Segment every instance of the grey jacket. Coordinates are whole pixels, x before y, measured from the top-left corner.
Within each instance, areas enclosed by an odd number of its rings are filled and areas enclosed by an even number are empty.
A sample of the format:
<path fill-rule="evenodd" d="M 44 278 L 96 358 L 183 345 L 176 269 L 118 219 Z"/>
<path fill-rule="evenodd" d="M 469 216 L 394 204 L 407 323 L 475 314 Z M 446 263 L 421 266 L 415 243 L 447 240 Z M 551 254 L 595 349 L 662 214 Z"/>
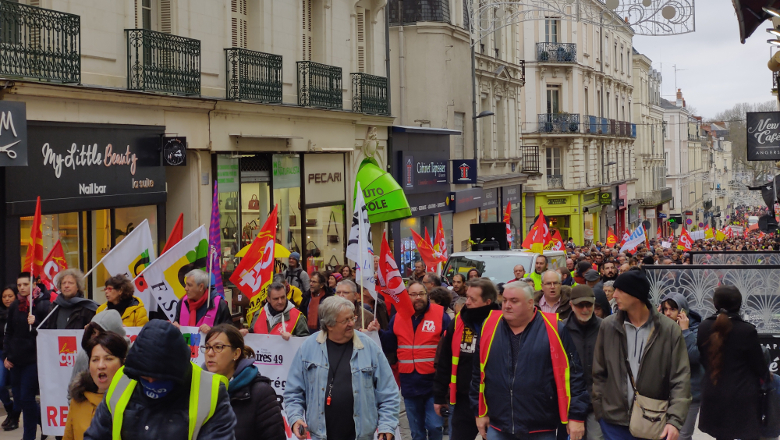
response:
<path fill-rule="evenodd" d="M 127 338 L 122 319 L 119 313 L 115 310 L 109 309 L 95 315 L 91 321 L 96 323 L 106 331 L 114 333 L 125 338 L 129 346 L 131 341 Z M 71 383 L 84 371 L 87 371 L 89 364 L 89 358 L 85 350 L 78 350 L 71 377 Z"/>
<path fill-rule="evenodd" d="M 653 320 L 654 327 L 644 350 L 638 374 L 635 378 L 637 393 L 653 399 L 668 400 L 667 422 L 679 430 L 684 423 L 691 403 L 689 358 L 685 342 L 679 325 L 652 308 L 650 318 Z M 619 311 L 603 320 L 597 340 L 593 363 L 593 380 L 592 401 L 596 418 L 611 424 L 628 426 L 633 402 L 628 402 L 627 395 L 628 390 L 626 358 L 627 344 L 624 322 L 627 317 L 625 312 Z"/>

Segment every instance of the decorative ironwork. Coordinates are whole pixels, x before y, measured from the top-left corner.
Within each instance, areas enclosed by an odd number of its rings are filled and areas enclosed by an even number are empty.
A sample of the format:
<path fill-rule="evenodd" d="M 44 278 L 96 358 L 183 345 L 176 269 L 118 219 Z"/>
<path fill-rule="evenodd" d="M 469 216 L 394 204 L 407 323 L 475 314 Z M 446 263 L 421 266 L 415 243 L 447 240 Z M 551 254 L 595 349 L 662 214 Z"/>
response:
<path fill-rule="evenodd" d="M 726 251 L 710 251 L 706 252 L 692 251 L 691 254 L 693 264 L 726 265 L 780 265 L 780 252 L 764 251 L 760 252 L 756 251 L 752 252 Z"/>
<path fill-rule="evenodd" d="M 579 133 L 580 114 L 558 113 L 552 114 L 550 113 L 538 115 L 539 133 Z"/>
<path fill-rule="evenodd" d="M 403 25 L 419 22 L 450 22 L 450 8 L 449 0 L 403 0 L 402 6 L 403 10 Z M 389 0 L 388 5 L 389 17 L 390 25 L 396 26 L 399 25 L 399 0 Z"/>
<path fill-rule="evenodd" d="M 539 146 L 521 146 L 522 164 L 521 172 L 527 173 L 538 174 L 540 166 L 539 150 Z"/>
<path fill-rule="evenodd" d="M 309 61 L 297 61 L 298 106 L 330 108 L 331 109 L 343 109 L 342 79 L 342 69 L 338 67 L 326 65 Z"/>
<path fill-rule="evenodd" d="M 363 73 L 352 73 L 352 111 L 358 113 L 385 115 L 389 115 L 388 101 L 387 97 L 388 93 L 388 83 L 387 78 Z"/>
<path fill-rule="evenodd" d="M 547 178 L 547 185 L 548 189 L 562 189 L 564 188 L 563 181 L 563 176 L 561 175 L 548 175 Z"/>
<path fill-rule="evenodd" d="M 651 300 L 656 304 L 671 293 L 680 293 L 687 299 L 690 309 L 697 312 L 704 318 L 712 315 L 715 311 L 712 301 L 712 296 L 716 287 L 723 285 L 732 285 L 738 288 L 742 295 L 743 299 L 741 312 L 745 320 L 755 325 L 759 333 L 777 333 L 780 329 L 780 295 L 776 289 L 780 283 L 780 266 L 766 265 L 740 265 L 689 265 L 685 266 L 675 265 L 649 265 L 644 267 L 651 286 Z"/>
<path fill-rule="evenodd" d="M 268 103 L 282 103 L 282 56 L 253 51 L 236 47 L 226 49 L 226 98 L 230 100 L 247 100 Z"/>
<path fill-rule="evenodd" d="M 200 95 L 201 81 L 201 41 L 193 39 L 144 29 L 126 29 L 127 37 L 127 81 L 129 90 L 140 90 L 175 94 L 180 95 Z"/>
<path fill-rule="evenodd" d="M 577 63 L 577 57 L 576 44 L 572 43 L 557 43 L 542 42 L 536 43 L 537 55 L 537 61 L 541 62 L 564 63 Z"/>
<path fill-rule="evenodd" d="M 46 81 L 69 83 L 79 83 L 81 79 L 80 28 L 80 16 L 7 1 L 0 1 L 0 74 L 10 76 L 24 78 L 33 78 Z"/>

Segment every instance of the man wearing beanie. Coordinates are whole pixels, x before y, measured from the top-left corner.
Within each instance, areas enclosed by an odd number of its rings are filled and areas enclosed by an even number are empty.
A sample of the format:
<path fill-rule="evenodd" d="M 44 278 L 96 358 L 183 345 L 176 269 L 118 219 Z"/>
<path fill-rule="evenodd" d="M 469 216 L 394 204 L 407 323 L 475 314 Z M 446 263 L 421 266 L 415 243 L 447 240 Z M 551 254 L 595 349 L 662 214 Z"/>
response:
<path fill-rule="evenodd" d="M 226 378 L 202 370 L 190 361 L 191 351 L 179 330 L 167 321 L 153 320 L 144 326 L 127 355 L 125 365 L 117 371 L 104 399 L 96 409 L 90 426 L 84 434 L 84 440 L 99 440 L 117 438 L 113 433 L 115 425 L 120 431 L 119 438 L 149 440 L 186 438 L 183 434 L 188 434 L 190 439 L 233 440 L 236 419 L 229 401 Z M 196 414 L 193 424 L 190 420 L 190 414 Z"/>
<path fill-rule="evenodd" d="M 300 261 L 301 255 L 297 252 L 291 252 L 288 261 L 288 268 L 283 271 L 282 274 L 287 282 L 289 284 L 298 288 L 304 293 L 309 292 L 310 288 L 310 280 L 308 274 L 301 268 Z"/>
<path fill-rule="evenodd" d="M 635 439 L 629 429 L 629 425 L 635 394 L 649 398 L 668 402 L 665 425 L 660 437 L 669 440 L 677 440 L 681 428 L 685 422 L 691 401 L 690 380 L 690 369 L 687 348 L 679 325 L 659 313 L 650 303 L 650 284 L 643 271 L 632 269 L 618 276 L 614 283 L 614 296 L 618 309 L 616 313 L 604 319 L 600 328 L 595 350 L 593 365 L 593 387 L 592 398 L 595 415 L 600 422 L 605 439 Z"/>

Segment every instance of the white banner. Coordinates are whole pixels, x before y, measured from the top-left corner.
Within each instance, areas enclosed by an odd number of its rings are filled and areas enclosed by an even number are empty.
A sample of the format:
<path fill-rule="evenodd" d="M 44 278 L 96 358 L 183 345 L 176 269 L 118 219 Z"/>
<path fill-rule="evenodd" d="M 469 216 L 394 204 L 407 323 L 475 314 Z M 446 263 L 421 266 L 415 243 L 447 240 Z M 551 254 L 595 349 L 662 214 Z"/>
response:
<path fill-rule="evenodd" d="M 111 276 L 123 274 L 132 280 L 155 260 L 156 255 L 148 222 L 144 220 L 107 253 L 100 262 Z"/>
<path fill-rule="evenodd" d="M 352 220 L 352 225 L 350 230 L 346 252 L 345 256 L 357 263 L 355 282 L 359 285 L 368 289 L 375 301 L 378 295 L 375 290 L 374 259 L 374 255 L 372 243 L 371 225 L 368 218 L 366 205 L 365 204 L 362 190 L 359 182 L 357 182 L 355 205 Z M 360 295 L 362 298 L 362 291 Z"/>
<path fill-rule="evenodd" d="M 81 343 L 84 330 L 39 330 L 37 339 L 42 427 L 45 435 L 63 436 L 67 420 L 68 410 L 68 387 L 77 354 L 82 350 Z M 261 374 L 269 378 L 272 386 L 278 395 L 283 395 L 289 369 L 296 352 L 307 338 L 292 338 L 286 342 L 281 336 L 248 334 L 245 338 L 245 344 L 253 349 L 255 356 L 255 365 Z M 196 365 L 202 366 L 205 361 L 205 356 L 200 349 L 204 344 L 205 335 L 198 333 L 196 327 L 180 327 L 185 340 L 191 348 L 192 360 Z M 126 327 L 127 336 L 134 341 L 142 327 Z M 285 423 L 288 439 L 295 439 L 285 419 Z M 369 335 L 379 345 L 378 335 L 374 332 Z"/>

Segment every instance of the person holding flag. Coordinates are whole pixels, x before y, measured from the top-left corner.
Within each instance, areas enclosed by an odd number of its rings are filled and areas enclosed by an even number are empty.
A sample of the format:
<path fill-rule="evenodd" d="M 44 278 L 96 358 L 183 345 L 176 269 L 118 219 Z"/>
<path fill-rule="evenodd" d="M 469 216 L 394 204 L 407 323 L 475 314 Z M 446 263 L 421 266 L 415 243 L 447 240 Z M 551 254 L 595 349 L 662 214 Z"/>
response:
<path fill-rule="evenodd" d="M 180 300 L 176 307 L 176 316 L 174 322 L 175 327 L 185 326 L 198 327 L 201 333 L 208 333 L 210 329 L 216 325 L 224 323 L 232 323 L 232 316 L 227 302 L 214 291 L 208 292 L 209 274 L 199 269 L 193 269 L 185 275 L 185 286 L 186 296 Z"/>

